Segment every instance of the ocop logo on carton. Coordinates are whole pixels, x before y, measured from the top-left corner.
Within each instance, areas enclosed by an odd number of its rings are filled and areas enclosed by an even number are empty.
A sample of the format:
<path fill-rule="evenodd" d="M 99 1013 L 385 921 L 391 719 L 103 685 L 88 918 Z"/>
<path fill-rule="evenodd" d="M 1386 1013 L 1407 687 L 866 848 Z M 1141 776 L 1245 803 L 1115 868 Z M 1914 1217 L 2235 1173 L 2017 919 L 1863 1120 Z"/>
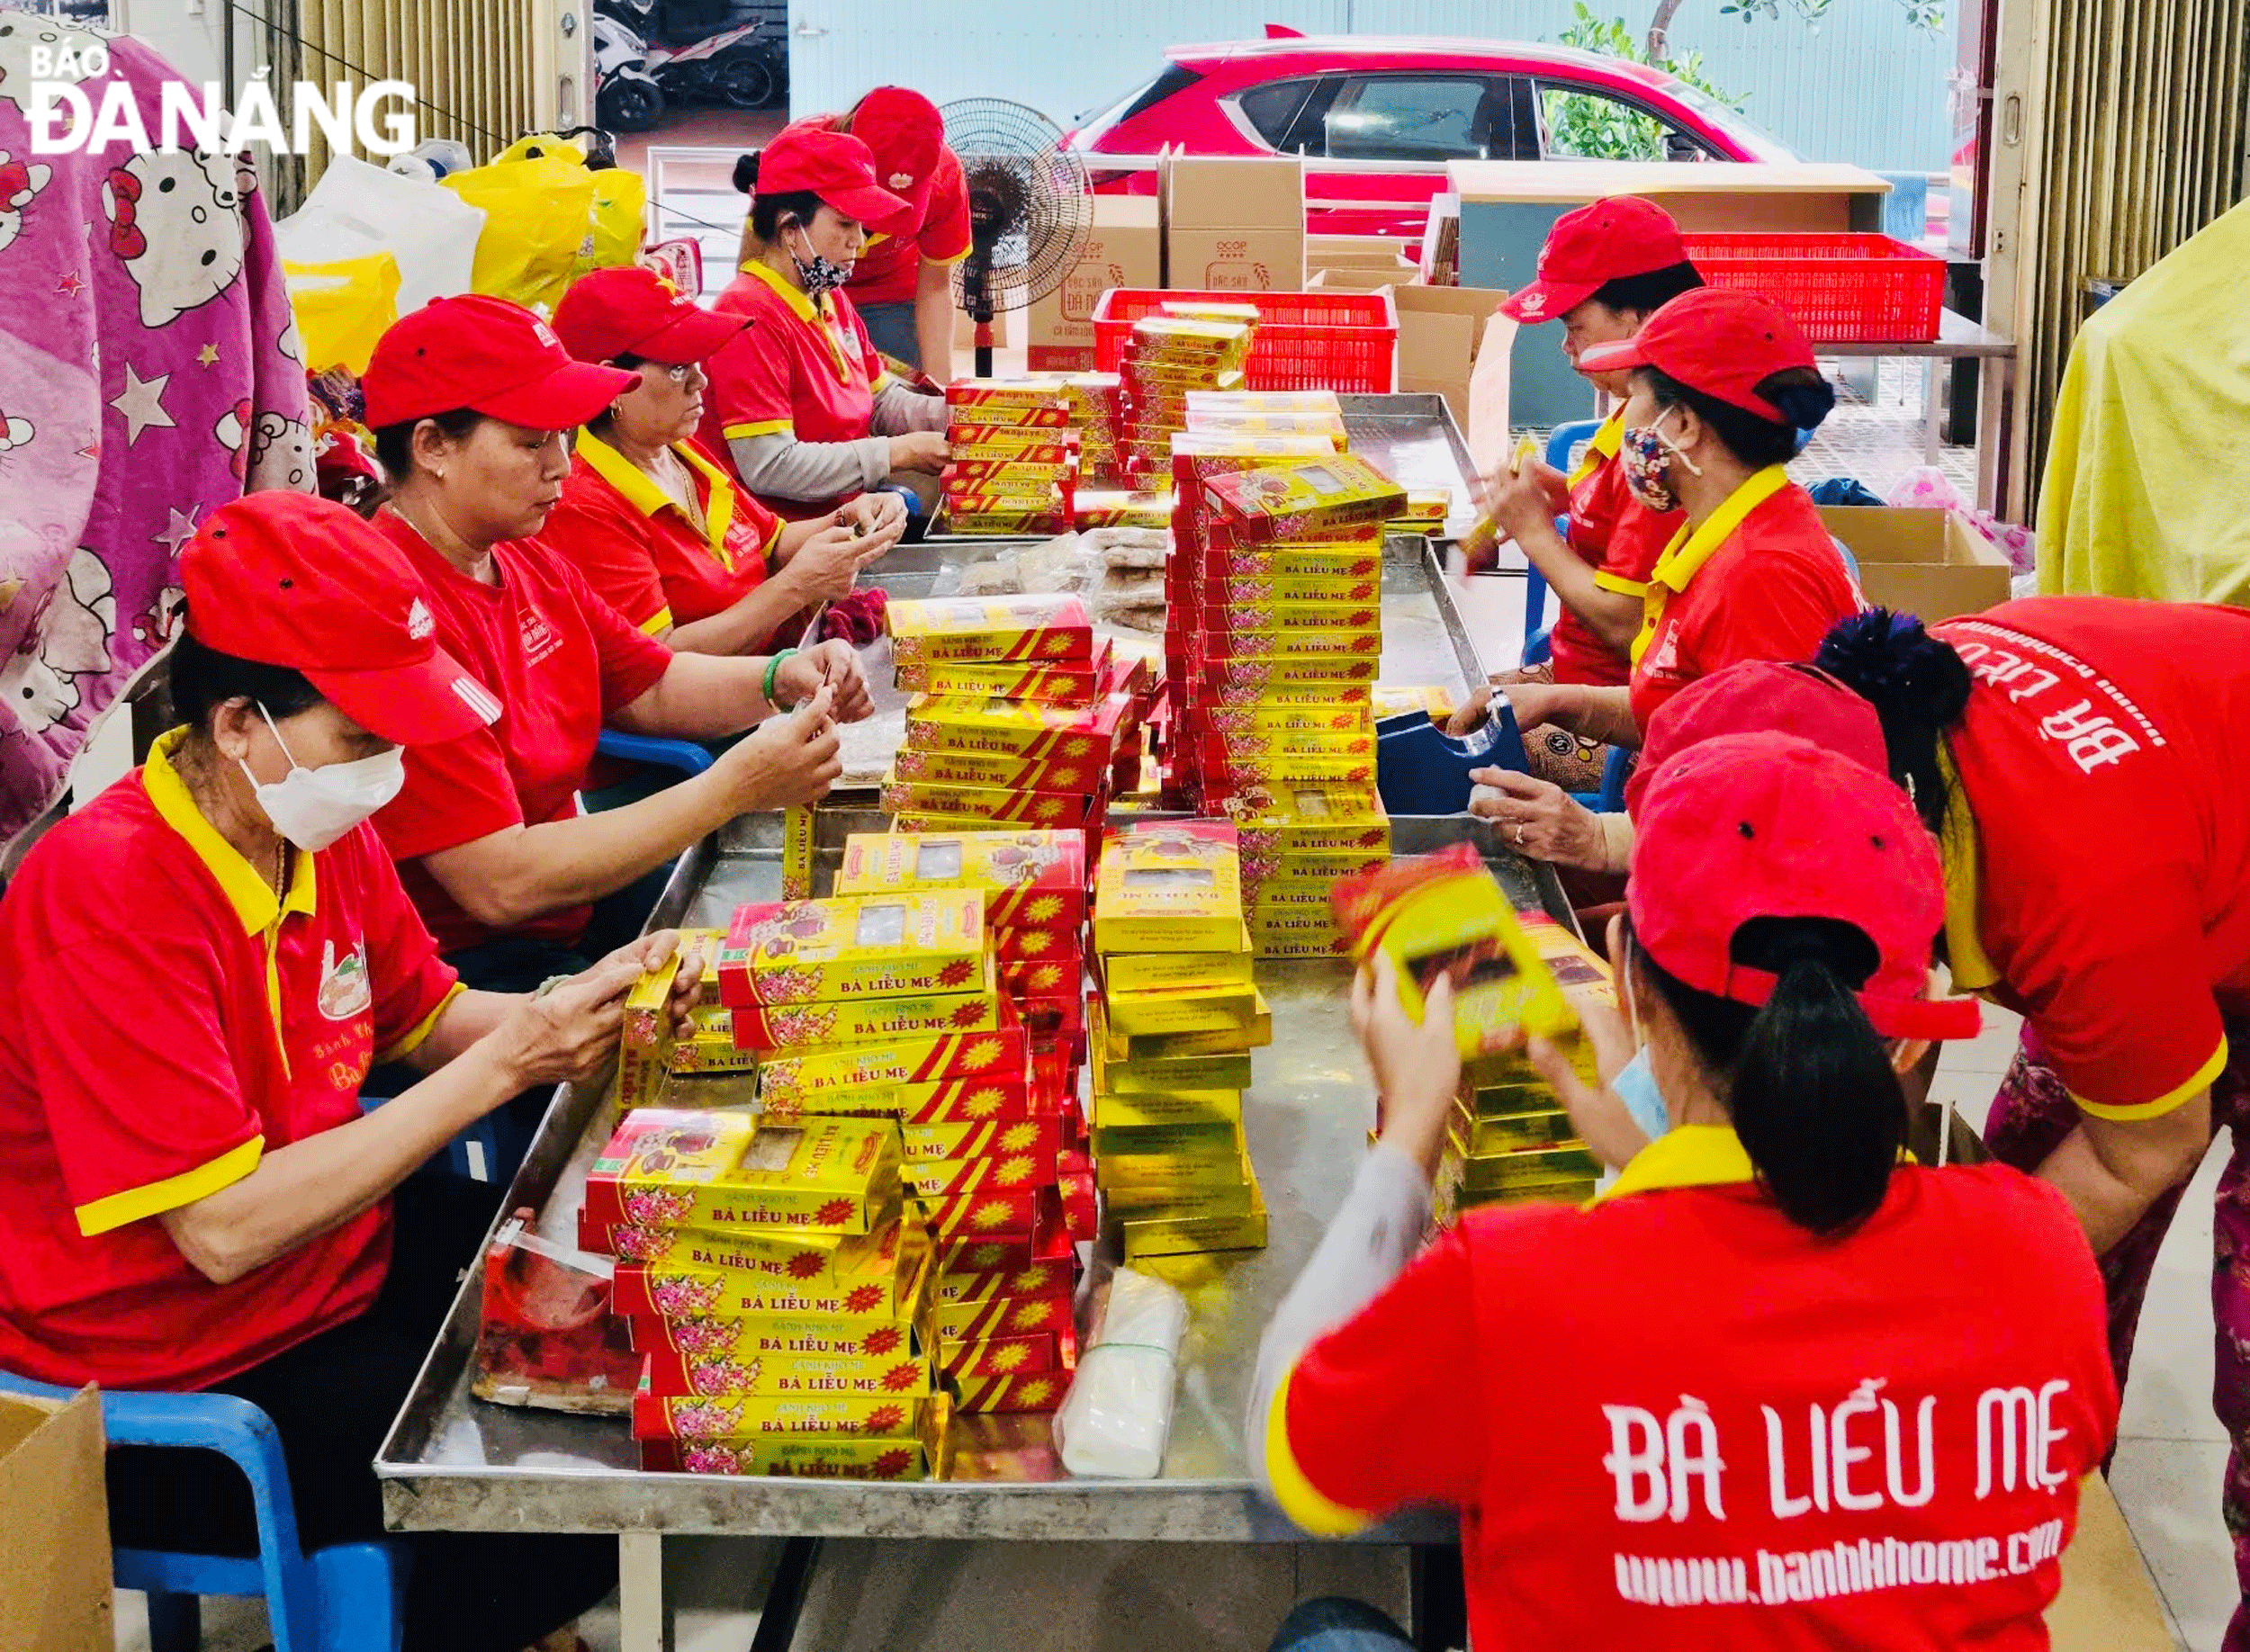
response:
<path fill-rule="evenodd" d="M 400 80 L 371 81 L 354 93 L 349 83 L 294 83 L 292 118 L 284 120 L 264 67 L 259 69 L 230 112 L 220 84 L 166 81 L 160 88 L 153 133 L 140 93 L 123 79 L 106 80 L 95 98 L 86 84 L 107 76 L 111 57 L 105 42 L 31 48 L 31 149 L 37 155 L 69 154 L 122 141 L 140 153 L 193 148 L 213 154 L 236 154 L 251 146 L 297 156 L 310 154 L 314 128 L 331 150 L 393 157 L 417 147 L 415 87 Z"/>

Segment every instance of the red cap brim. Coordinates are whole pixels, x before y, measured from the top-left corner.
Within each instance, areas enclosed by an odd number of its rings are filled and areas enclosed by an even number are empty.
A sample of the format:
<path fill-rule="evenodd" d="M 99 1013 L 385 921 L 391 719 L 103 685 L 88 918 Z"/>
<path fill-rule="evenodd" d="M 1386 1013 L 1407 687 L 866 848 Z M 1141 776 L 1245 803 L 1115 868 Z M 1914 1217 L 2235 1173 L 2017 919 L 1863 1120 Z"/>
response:
<path fill-rule="evenodd" d="M 912 225 L 914 210 L 910 202 L 889 192 L 874 186 L 853 185 L 817 191 L 820 199 L 844 216 L 857 220 L 869 229 L 895 236 Z"/>
<path fill-rule="evenodd" d="M 1580 350 L 1576 367 L 1582 373 L 1621 372 L 1652 364 L 1641 347 L 1637 334 L 1635 337 L 1591 346 Z"/>
<path fill-rule="evenodd" d="M 1542 279 L 1536 281 L 1509 295 L 1498 306 L 1500 313 L 1522 324 L 1534 325 L 1562 319 L 1568 311 L 1594 296 L 1599 290 L 1599 283 L 1559 283 Z"/>
<path fill-rule="evenodd" d="M 317 691 L 369 733 L 403 747 L 437 744 L 464 737 L 497 721 L 502 708 L 493 695 L 443 649 L 435 649 L 428 659 L 415 664 L 358 671 L 306 669 L 303 674 Z"/>
<path fill-rule="evenodd" d="M 648 361 L 669 366 L 705 362 L 754 325 L 754 318 L 698 309 L 670 322 L 633 346 L 630 353 Z"/>
<path fill-rule="evenodd" d="M 529 383 L 482 400 L 472 405 L 475 411 L 526 428 L 555 431 L 577 428 L 598 416 L 616 397 L 639 382 L 638 373 L 587 363 L 573 362 Z"/>

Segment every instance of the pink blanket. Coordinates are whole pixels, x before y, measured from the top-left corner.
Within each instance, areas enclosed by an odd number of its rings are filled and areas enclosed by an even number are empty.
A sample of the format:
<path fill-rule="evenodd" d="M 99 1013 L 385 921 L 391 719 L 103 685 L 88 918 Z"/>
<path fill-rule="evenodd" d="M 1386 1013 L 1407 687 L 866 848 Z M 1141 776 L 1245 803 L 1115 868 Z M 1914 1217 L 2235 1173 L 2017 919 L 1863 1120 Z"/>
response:
<path fill-rule="evenodd" d="M 152 130 L 168 67 L 144 45 L 65 22 L 0 11 L 0 850 L 56 801 L 92 726 L 178 626 L 177 552 L 204 514 L 249 489 L 311 487 L 305 378 L 267 215 L 251 172 L 230 160 L 181 152 L 140 155 L 119 142 L 69 155 L 33 156 L 27 117 L 32 53 L 109 41 L 108 78 L 133 85 Z M 98 108 L 102 85 L 85 87 Z"/>

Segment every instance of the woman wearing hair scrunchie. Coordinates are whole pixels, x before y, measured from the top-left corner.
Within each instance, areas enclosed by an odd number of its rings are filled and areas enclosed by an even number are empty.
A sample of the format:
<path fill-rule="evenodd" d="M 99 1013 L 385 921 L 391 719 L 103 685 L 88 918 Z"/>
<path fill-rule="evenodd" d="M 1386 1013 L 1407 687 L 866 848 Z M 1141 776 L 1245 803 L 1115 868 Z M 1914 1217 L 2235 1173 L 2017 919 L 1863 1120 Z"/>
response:
<path fill-rule="evenodd" d="M 1535 1202 L 1474 1209 L 1422 1249 L 1462 1082 L 1450 984 L 1436 983 L 1418 1021 L 1401 1004 L 1387 958 L 1356 983 L 1352 1008 L 1376 1086 L 1379 1141 L 1262 1341 L 1245 1429 L 1250 1467 L 1283 1511 L 1314 1533 L 1345 1536 L 1412 1504 L 1457 1511 L 1474 1647 L 1750 1652 L 1846 1648 L 2041 1649 L 2080 1487 L 2113 1443 L 2117 1413 L 2094 1259 L 2056 1190 L 2001 1166 L 1928 1168 L 1904 1160 L 1909 1109 L 1898 1074 L 1929 1039 L 1971 1036 L 1976 1007 L 1928 999 L 1930 947 L 1946 911 L 1938 854 L 1901 792 L 1863 765 L 1799 738 L 1761 732 L 1703 742 L 1663 764 L 1648 787 L 1626 913 L 1611 931 L 1624 1011 L 1582 1006 L 1595 1046 L 1644 1042 L 1671 1127 L 1588 1206 Z M 1410 1646 L 1371 1609 L 1331 1600 L 1299 1609 L 1275 1652 Z M 1529 1055 L 1576 1112 L 1584 1091 L 1565 1054 L 1534 1040 Z"/>
<path fill-rule="evenodd" d="M 1649 511 L 1682 510 L 1686 520 L 1649 572 L 1627 686 L 1533 684 L 1504 687 L 1521 729 L 1552 725 L 1576 736 L 1637 749 L 1650 718 L 1668 698 L 1696 679 L 1742 660 L 1804 660 L 1832 625 L 1862 606 L 1854 577 L 1808 495 L 1785 473 L 1802 429 L 1818 426 L 1833 405 L 1833 391 L 1818 372 L 1810 343 L 1781 308 L 1754 294 L 1703 287 L 1668 301 L 1633 337 L 1581 350 L 1580 372 L 1632 374 L 1619 461 L 1635 498 Z M 1557 786 L 1508 771 L 1483 769 L 1474 808 L 1498 821 L 1506 839 L 1533 855 L 1552 854 L 1570 798 Z M 1487 698 L 1480 694 L 1454 723 L 1461 732 L 1481 722 Z"/>

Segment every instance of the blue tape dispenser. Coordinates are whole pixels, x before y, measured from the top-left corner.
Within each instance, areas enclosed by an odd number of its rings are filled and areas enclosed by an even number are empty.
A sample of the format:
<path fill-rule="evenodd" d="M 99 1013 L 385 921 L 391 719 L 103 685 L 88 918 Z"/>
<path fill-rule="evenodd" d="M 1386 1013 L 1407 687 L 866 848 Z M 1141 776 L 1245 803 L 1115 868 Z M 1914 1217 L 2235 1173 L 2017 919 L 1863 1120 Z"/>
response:
<path fill-rule="evenodd" d="M 1526 750 L 1508 700 L 1496 692 L 1487 721 L 1467 736 L 1451 736 L 1422 711 L 1405 713 L 1378 720 L 1377 786 L 1386 812 L 1393 815 L 1444 815 L 1465 812 L 1474 787 L 1470 772 L 1490 767 L 1523 772 L 1528 765 Z"/>

